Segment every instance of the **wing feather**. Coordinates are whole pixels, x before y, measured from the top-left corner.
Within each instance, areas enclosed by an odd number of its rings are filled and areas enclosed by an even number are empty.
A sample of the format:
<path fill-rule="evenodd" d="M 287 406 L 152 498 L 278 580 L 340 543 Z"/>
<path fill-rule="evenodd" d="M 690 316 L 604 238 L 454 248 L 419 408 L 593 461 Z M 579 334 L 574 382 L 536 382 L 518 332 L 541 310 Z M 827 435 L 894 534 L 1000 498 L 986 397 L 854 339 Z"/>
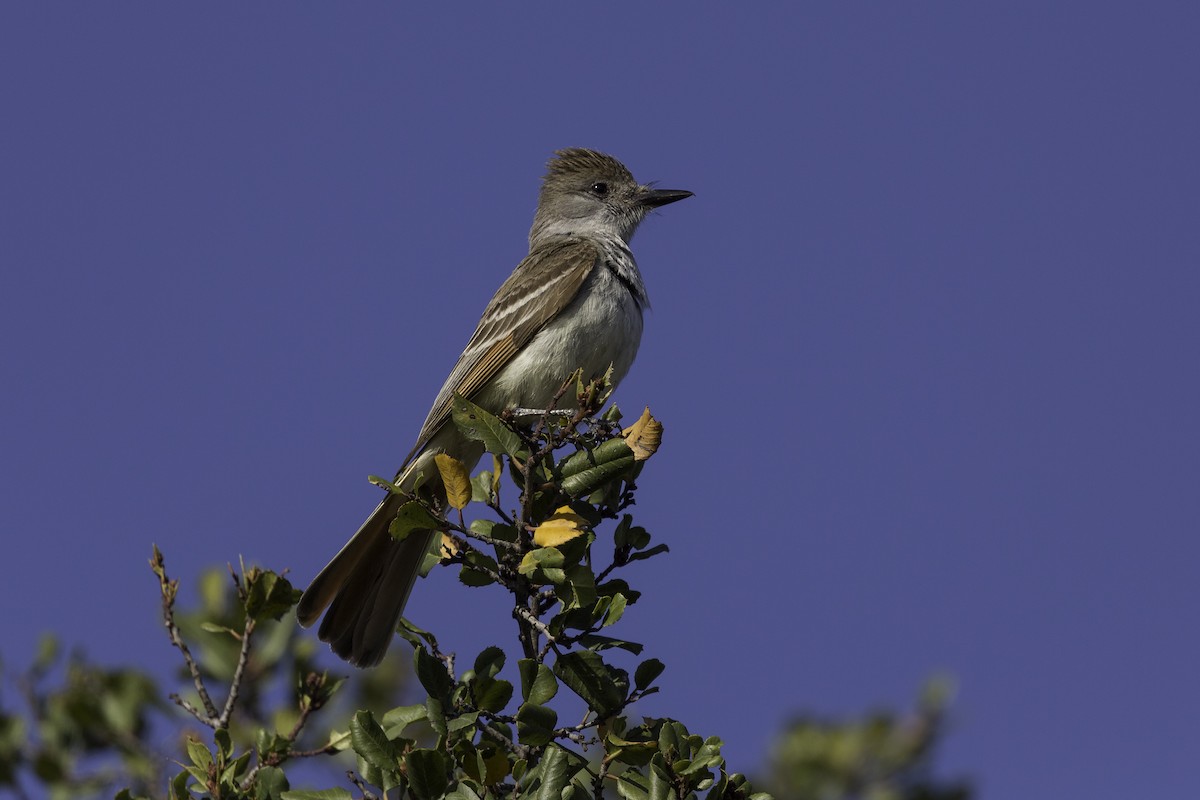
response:
<path fill-rule="evenodd" d="M 600 260 L 601 254 L 596 245 L 587 239 L 565 237 L 538 248 L 523 259 L 489 302 L 474 333 L 440 391 L 422 428 L 416 444 L 401 468 L 401 472 L 448 421 L 452 395 L 457 393 L 469 399 L 485 387 L 542 328 L 557 317 L 573 300 Z"/>

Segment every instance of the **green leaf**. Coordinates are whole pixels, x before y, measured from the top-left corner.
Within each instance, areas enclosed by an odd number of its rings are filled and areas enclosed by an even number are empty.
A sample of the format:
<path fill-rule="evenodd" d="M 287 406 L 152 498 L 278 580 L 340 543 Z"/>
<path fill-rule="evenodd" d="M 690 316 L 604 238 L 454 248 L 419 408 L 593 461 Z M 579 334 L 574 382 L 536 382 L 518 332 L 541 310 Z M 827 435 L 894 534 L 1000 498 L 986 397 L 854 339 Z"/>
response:
<path fill-rule="evenodd" d="M 389 525 L 388 531 L 396 541 L 402 541 L 415 531 L 426 531 L 439 530 L 443 523 L 432 514 L 418 500 L 411 500 L 401 505 L 396 516 Z"/>
<path fill-rule="evenodd" d="M 579 637 L 578 642 L 590 650 L 597 652 L 615 648 L 624 650 L 638 656 L 645 647 L 639 643 L 597 634 L 585 634 Z"/>
<path fill-rule="evenodd" d="M 532 550 L 524 555 L 518 571 L 527 577 L 531 576 L 537 569 L 560 568 L 564 565 L 565 561 L 561 551 L 554 547 L 545 547 Z"/>
<path fill-rule="evenodd" d="M 451 734 L 468 729 L 473 729 L 479 717 L 479 712 L 462 713 L 447 722 L 447 731 Z"/>
<path fill-rule="evenodd" d="M 621 548 L 628 547 L 634 549 L 641 549 L 648 545 L 651 539 L 650 535 L 643 526 L 632 526 L 632 515 L 625 514 L 614 532 L 614 543 L 616 547 Z"/>
<path fill-rule="evenodd" d="M 240 779 L 245 772 L 247 765 L 253 753 L 248 750 L 240 756 L 228 763 L 220 778 L 221 783 L 227 784 Z"/>
<path fill-rule="evenodd" d="M 330 732 L 327 742 L 325 746 L 337 752 L 343 752 L 351 747 L 350 733 L 348 728 L 345 730 L 334 730 Z"/>
<path fill-rule="evenodd" d="M 607 666 L 599 655 L 589 650 L 566 652 L 556 660 L 553 669 L 558 678 L 580 697 L 602 718 L 609 716 L 620 708 L 623 697 Z"/>
<path fill-rule="evenodd" d="M 189 757 L 194 765 L 201 770 L 206 771 L 213 763 L 212 753 L 203 743 L 189 736 L 186 743 L 186 747 Z"/>
<path fill-rule="evenodd" d="M 551 745 L 546 748 L 539 766 L 540 783 L 534 800 L 560 800 L 562 791 L 569 781 L 567 753 L 560 747 Z"/>
<path fill-rule="evenodd" d="M 255 800 L 280 800 L 282 794 L 289 789 L 289 782 L 284 772 L 279 768 L 272 766 L 260 766 L 255 781 Z"/>
<path fill-rule="evenodd" d="M 351 720 L 350 729 L 352 748 L 365 762 L 378 771 L 385 773 L 395 770 L 396 761 L 392 746 L 382 728 L 369 711 L 359 710 Z"/>
<path fill-rule="evenodd" d="M 624 596 L 628 605 L 633 605 L 640 599 L 641 593 L 631 589 L 626 581 L 619 579 L 610 579 L 597 586 L 597 592 L 600 597 L 611 596 L 620 594 Z"/>
<path fill-rule="evenodd" d="M 415 749 L 406 754 L 405 761 L 410 791 L 417 800 L 435 800 L 444 793 L 448 785 L 448 778 L 447 774 L 449 767 L 447 756 L 444 752 L 430 749 Z"/>
<path fill-rule="evenodd" d="M 660 751 L 650 761 L 648 795 L 650 800 L 667 800 L 671 795 L 671 776 L 665 765 L 665 761 Z"/>
<path fill-rule="evenodd" d="M 424 647 L 417 647 L 414 651 L 414 668 L 420 683 L 429 696 L 440 699 L 448 698 L 454 684 L 453 680 L 442 661 L 428 652 Z"/>
<path fill-rule="evenodd" d="M 504 661 L 509 657 L 504 655 L 504 650 L 500 650 L 495 644 L 481 650 L 475 658 L 474 668 L 476 675 L 486 675 L 490 678 L 496 678 L 504 667 Z"/>
<path fill-rule="evenodd" d="M 406 618 L 402 618 L 398 627 L 397 632 L 400 636 L 411 643 L 415 646 L 420 646 L 422 641 L 426 642 L 431 648 L 437 649 L 436 638 L 432 633 L 417 626 Z"/>
<path fill-rule="evenodd" d="M 245 608 L 247 615 L 258 622 L 268 619 L 278 620 L 298 602 L 301 593 L 292 587 L 287 579 L 271 571 L 262 571 L 252 578 L 248 578 L 248 591 Z"/>
<path fill-rule="evenodd" d="M 648 800 L 649 796 L 645 783 L 645 779 L 642 775 L 632 772 L 626 772 L 617 778 L 617 791 L 622 800 Z"/>
<path fill-rule="evenodd" d="M 57 637 L 53 633 L 43 632 L 39 637 L 36 656 L 31 667 L 33 673 L 46 673 L 58 659 L 60 647 Z"/>
<path fill-rule="evenodd" d="M 391 494 L 408 497 L 411 496 L 410 492 L 397 485 L 394 480 L 388 480 L 382 477 L 374 475 L 368 475 L 368 482 L 378 487 L 385 489 Z"/>
<path fill-rule="evenodd" d="M 521 744 L 533 746 L 546 745 L 552 741 L 555 727 L 557 723 L 557 711 L 547 706 L 524 703 L 519 708 L 516 715 L 517 723 L 518 739 Z"/>
<path fill-rule="evenodd" d="M 497 455 L 509 455 L 519 459 L 525 456 L 522 443 L 519 436 L 495 416 L 456 393 L 451 400 L 451 417 L 453 422 L 466 437 L 483 443 L 487 451 Z"/>
<path fill-rule="evenodd" d="M 627 605 L 626 599 L 624 595 L 618 593 L 611 596 L 611 599 L 606 610 L 602 627 L 607 627 L 617 622 L 623 615 Z"/>
<path fill-rule="evenodd" d="M 353 800 L 353 795 L 347 790 L 343 788 L 333 788 L 324 790 L 294 790 L 286 791 L 281 794 L 281 800 Z"/>
<path fill-rule="evenodd" d="M 477 569 L 464 565 L 459 572 L 459 581 L 465 586 L 475 588 L 489 586 L 495 582 L 492 576 Z"/>
<path fill-rule="evenodd" d="M 186 769 L 179 773 L 171 780 L 169 790 L 169 796 L 170 800 L 182 800 L 192 797 L 187 790 L 188 779 L 191 773 Z"/>
<path fill-rule="evenodd" d="M 473 783 L 482 785 L 486 774 L 486 770 L 481 753 L 472 741 L 460 737 L 453 745 L 452 752 L 456 769 L 460 770 Z"/>
<path fill-rule="evenodd" d="M 476 677 L 472 687 L 476 707 L 482 710 L 493 712 L 499 712 L 503 710 L 511 699 L 513 694 L 513 684 L 506 680 L 492 678 L 485 675 L 481 675 Z"/>
<path fill-rule="evenodd" d="M 218 728 L 214 732 L 214 740 L 219 749 L 218 752 L 223 759 L 227 758 L 231 755 L 233 748 L 231 737 L 227 729 Z"/>
<path fill-rule="evenodd" d="M 469 528 L 472 532 L 502 541 L 511 542 L 517 542 L 517 537 L 516 529 L 512 526 L 490 520 L 482 519 L 478 519 L 471 522 Z"/>
<path fill-rule="evenodd" d="M 533 659 L 522 659 L 518 663 L 521 678 L 522 694 L 523 700 L 534 705 L 542 705 L 548 702 L 557 694 L 558 685 L 553 673 L 546 665 L 540 663 Z"/>
<path fill-rule="evenodd" d="M 621 437 L 616 437 L 593 447 L 581 449 L 561 461 L 559 468 L 560 474 L 565 478 L 572 478 L 602 465 L 623 459 L 626 454 L 631 454 L 632 450 Z"/>
<path fill-rule="evenodd" d="M 623 738 L 624 731 L 616 729 L 623 727 L 619 723 L 625 722 L 624 718 L 616 718 L 612 722 L 604 735 L 604 744 L 605 750 L 613 759 L 625 764 L 640 767 L 645 766 L 657 749 L 657 740 L 648 740 L 644 738 L 650 734 L 643 725 L 626 734 L 635 738 Z"/>
<path fill-rule="evenodd" d="M 494 538 L 493 529 L 501 523 L 485 518 L 480 518 L 471 521 L 468 526 L 468 530 L 475 535 Z"/>
<path fill-rule="evenodd" d="M 494 559 L 484 553 L 474 550 L 467 550 L 464 556 L 466 563 L 470 565 L 492 573 L 497 573 L 499 570 L 497 563 Z"/>
<path fill-rule="evenodd" d="M 492 486 L 493 476 L 491 470 L 484 470 L 472 477 L 471 481 L 472 499 L 473 502 L 487 503 L 493 499 L 494 495 L 492 491 Z"/>
<path fill-rule="evenodd" d="M 519 572 L 535 583 L 542 584 L 549 583 L 558 584 L 563 582 L 566 578 L 566 572 L 561 568 L 566 561 L 561 551 L 553 547 L 543 547 L 531 551 L 525 554 L 518 568 Z"/>
<path fill-rule="evenodd" d="M 397 737 L 411 724 L 420 720 L 427 719 L 427 709 L 424 703 L 393 708 L 384 714 L 381 723 L 389 740 Z"/>
<path fill-rule="evenodd" d="M 635 671 L 634 680 L 635 685 L 638 690 L 643 690 L 650 686 L 653 682 L 665 669 L 665 665 L 658 659 L 652 658 L 644 661 L 639 664 Z"/>
<path fill-rule="evenodd" d="M 574 498 L 584 498 L 606 483 L 619 477 L 633 466 L 635 462 L 634 453 L 622 438 L 614 438 L 589 451 L 581 451 L 568 458 L 561 467 L 563 477 L 560 486 L 564 493 Z"/>
<path fill-rule="evenodd" d="M 559 586 L 559 595 L 565 609 L 585 608 L 589 609 L 594 607 L 597 599 L 594 575 L 589 567 L 581 563 L 565 570 L 565 579 Z"/>
<path fill-rule="evenodd" d="M 659 737 L 658 742 L 659 752 L 664 754 L 664 759 L 668 757 L 674 758 L 680 753 L 681 749 L 679 734 L 675 726 L 671 721 L 665 720 L 659 730 Z"/>
<path fill-rule="evenodd" d="M 440 699 L 432 697 L 427 697 L 425 705 L 427 710 L 427 719 L 434 732 L 440 736 L 446 736 L 448 732 L 447 722 L 447 718 L 443 708 L 443 703 Z"/>
<path fill-rule="evenodd" d="M 627 561 L 630 562 L 647 559 L 664 552 L 668 552 L 670 548 L 665 544 L 660 544 L 645 550 L 632 553 L 628 556 Z"/>

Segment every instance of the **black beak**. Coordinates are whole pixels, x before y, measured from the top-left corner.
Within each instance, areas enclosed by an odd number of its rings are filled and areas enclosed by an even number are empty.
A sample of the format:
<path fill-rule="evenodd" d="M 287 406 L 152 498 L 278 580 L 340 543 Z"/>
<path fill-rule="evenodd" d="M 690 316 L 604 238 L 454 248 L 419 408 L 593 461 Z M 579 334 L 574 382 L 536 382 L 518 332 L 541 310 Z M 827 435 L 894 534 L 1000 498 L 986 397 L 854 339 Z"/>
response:
<path fill-rule="evenodd" d="M 637 200 L 640 205 L 652 208 L 660 207 L 693 196 L 692 192 L 684 190 L 660 189 L 645 188 L 641 191 Z"/>

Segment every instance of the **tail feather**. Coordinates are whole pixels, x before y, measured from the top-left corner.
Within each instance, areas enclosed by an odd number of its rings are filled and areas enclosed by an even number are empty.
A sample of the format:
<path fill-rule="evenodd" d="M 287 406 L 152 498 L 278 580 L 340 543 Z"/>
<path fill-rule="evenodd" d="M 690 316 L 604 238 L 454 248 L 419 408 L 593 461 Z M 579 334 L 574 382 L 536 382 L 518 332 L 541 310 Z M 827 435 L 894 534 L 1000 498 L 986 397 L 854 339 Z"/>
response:
<path fill-rule="evenodd" d="M 359 667 L 375 666 L 383 659 L 436 532 L 415 530 L 401 542 L 394 541 L 388 529 L 396 513 L 405 500 L 403 496 L 389 493 L 349 541 L 320 572 L 303 594 L 297 609 L 298 619 L 305 628 L 311 626 L 326 612 L 317 636 L 329 644 L 337 655 Z M 397 478 L 397 483 L 411 493 L 419 484 L 421 493 L 444 500 L 440 477 L 431 466 L 435 452 L 449 452 L 469 466 L 477 462 L 483 451 L 482 444 L 468 441 L 452 428 L 444 428 Z"/>
<path fill-rule="evenodd" d="M 351 574 L 369 550 L 377 549 L 382 539 L 388 535 L 387 529 L 391 519 L 400 505 L 398 496 L 389 494 L 376 508 L 354 535 L 312 581 L 304 593 L 297 607 L 297 616 L 302 626 L 309 627 L 319 619 L 322 613 L 341 592 Z"/>
<path fill-rule="evenodd" d="M 415 530 L 401 543 L 393 547 L 377 577 L 377 583 L 370 602 L 365 605 L 355 624 L 351 655 L 339 654 L 359 667 L 372 666 L 380 662 L 386 652 L 413 587 L 418 577 L 427 551 L 436 532 Z"/>
<path fill-rule="evenodd" d="M 391 495 L 380 504 L 355 535 L 317 576 L 302 596 L 297 612 L 301 625 L 310 626 L 328 609 L 318 631 L 318 637 L 329 644 L 338 656 L 359 667 L 373 666 L 381 661 L 388 647 L 408 597 L 417 578 L 433 532 L 414 531 L 402 542 L 395 542 L 387 530 L 398 506 L 395 495 Z"/>

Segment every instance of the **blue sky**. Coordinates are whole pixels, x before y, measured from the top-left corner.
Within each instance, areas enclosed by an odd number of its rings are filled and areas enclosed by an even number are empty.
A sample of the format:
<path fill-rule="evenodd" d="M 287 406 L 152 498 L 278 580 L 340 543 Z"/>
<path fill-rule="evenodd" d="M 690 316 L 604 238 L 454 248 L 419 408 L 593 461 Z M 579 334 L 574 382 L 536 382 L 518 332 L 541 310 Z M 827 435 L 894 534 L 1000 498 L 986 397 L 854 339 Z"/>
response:
<path fill-rule="evenodd" d="M 940 771 L 972 776 L 983 798 L 1172 797 L 1194 789 L 1199 711 L 1200 324 L 1200 112 L 1196 102 L 1200 13 L 1187 3 L 1060 3 L 780 6 L 630 4 L 486 6 L 461 11 L 384 5 L 9 5 L 0 12 L 0 233 L 4 265 L 0 296 L 0 523 L 6 556 L 0 650 L 9 669 L 28 660 L 40 631 L 51 628 L 101 661 L 171 669 L 146 556 L 156 541 L 180 578 L 243 555 L 307 580 L 355 528 L 378 497 L 364 477 L 396 468 L 487 299 L 523 254 L 543 161 L 560 146 L 591 146 L 621 157 L 639 178 L 697 193 L 648 220 L 633 244 L 654 303 L 640 355 L 617 398 L 629 412 L 647 403 L 666 424 L 664 448 L 644 474 L 637 518 L 673 549 L 639 571 L 648 594 L 623 624 L 669 667 L 646 712 L 678 716 L 696 731 L 724 736 L 733 767 L 753 771 L 773 733 L 793 710 L 838 715 L 907 704 L 928 674 L 950 672 L 961 686 Z M 444 573 L 417 587 L 408 614 L 464 654 L 510 637 L 508 615 Z"/>

